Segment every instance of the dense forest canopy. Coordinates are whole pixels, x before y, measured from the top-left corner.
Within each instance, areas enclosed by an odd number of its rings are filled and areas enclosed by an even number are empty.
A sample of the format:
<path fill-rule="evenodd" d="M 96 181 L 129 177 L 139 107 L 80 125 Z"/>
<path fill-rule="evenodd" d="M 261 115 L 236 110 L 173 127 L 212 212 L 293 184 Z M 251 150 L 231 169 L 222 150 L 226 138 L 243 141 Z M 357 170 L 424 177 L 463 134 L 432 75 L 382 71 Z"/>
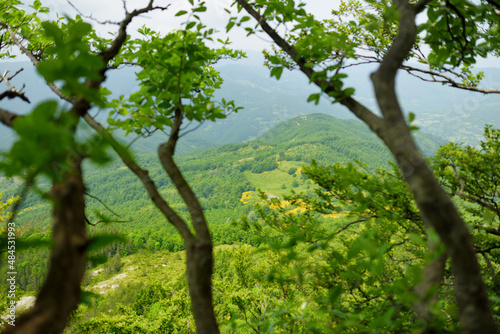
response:
<path fill-rule="evenodd" d="M 15 132 L 15 143 L 2 146 L 0 191 L 9 197 L 0 202 L 2 283 L 3 333 L 150 332 L 154 333 L 349 332 L 498 333 L 498 284 L 499 252 L 499 130 L 487 125 L 477 147 L 453 143 L 439 147 L 440 139 L 419 133 L 414 111 L 404 109 L 396 93 L 396 74 L 403 71 L 430 85 L 442 85 L 463 91 L 487 94 L 500 94 L 500 88 L 484 86 L 485 72 L 473 69 L 479 57 L 499 57 L 498 15 L 500 4 L 495 1 L 342 1 L 326 19 L 313 16 L 304 2 L 269 0 L 238 0 L 223 10 L 229 14 L 224 24 L 227 33 L 237 29 L 249 36 L 269 37 L 274 44 L 263 52 L 270 76 L 280 80 L 287 70 L 302 72 L 315 89 L 306 99 L 311 109 L 322 101 L 343 106 L 363 123 L 315 113 L 286 120 L 253 141 L 235 143 L 179 155 L 179 141 L 202 125 L 222 122 L 228 115 L 245 112 L 236 100 L 219 95 L 224 80 L 216 65 L 220 62 L 245 58 L 245 52 L 232 49 L 230 40 L 210 26 L 205 1 L 188 0 L 182 8 L 169 3 L 151 0 L 135 9 L 125 1 L 111 35 L 95 30 L 99 20 L 79 11 L 75 16 L 52 12 L 40 1 L 4 0 L 0 5 L 0 58 L 27 57 L 52 94 L 52 99 L 36 103 L 27 114 L 2 104 L 9 99 L 29 104 L 31 94 L 15 81 L 23 69 L 15 68 L 1 74 L 0 122 Z M 374 97 L 368 104 L 346 80 L 352 67 L 368 65 Z M 133 72 L 135 83 L 126 94 L 113 93 L 105 83 L 110 74 L 125 69 Z M 157 32 L 152 21 L 136 29 L 133 23 L 153 15 L 180 21 L 178 28 Z M 142 152 L 122 138 L 128 134 L 149 141 L 149 152 Z M 36 299 L 23 311 L 18 298 L 36 295 Z"/>

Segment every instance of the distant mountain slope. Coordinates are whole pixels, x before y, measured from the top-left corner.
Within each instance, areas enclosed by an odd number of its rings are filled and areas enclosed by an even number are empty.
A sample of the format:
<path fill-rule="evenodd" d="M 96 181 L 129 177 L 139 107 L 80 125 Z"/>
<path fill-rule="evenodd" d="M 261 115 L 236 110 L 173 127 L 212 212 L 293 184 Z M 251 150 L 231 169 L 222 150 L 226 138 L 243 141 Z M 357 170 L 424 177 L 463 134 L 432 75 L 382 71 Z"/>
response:
<path fill-rule="evenodd" d="M 371 157 L 374 153 L 373 150 L 387 152 L 387 150 L 378 137 L 364 124 L 357 120 L 343 120 L 324 114 L 310 114 L 291 119 L 281 123 L 257 139 L 260 141 L 271 143 L 300 142 L 304 141 L 313 142 L 317 141 L 322 142 L 333 149 L 337 149 L 340 143 L 348 146 L 350 152 L 358 152 L 361 157 L 365 150 Z M 417 131 L 414 135 L 424 154 L 431 155 L 442 145 L 448 143 L 444 139 Z M 388 158 L 384 153 L 384 159 Z"/>
<path fill-rule="evenodd" d="M 313 158 L 322 164 L 347 163 L 356 159 L 366 163 L 371 168 L 386 166 L 391 156 L 381 141 L 360 122 L 353 120 L 343 120 L 322 114 L 310 114 L 283 122 L 255 140 L 244 143 L 223 145 L 219 147 L 200 150 L 176 156 L 176 160 L 187 179 L 192 185 L 208 214 L 219 222 L 224 222 L 228 216 L 245 209 L 239 201 L 243 192 L 261 188 L 274 191 L 287 188 L 294 180 L 293 176 L 287 173 L 290 168 L 299 169 L 302 164 L 310 163 Z M 121 162 L 116 159 L 111 163 L 103 167 L 92 165 L 86 161 L 85 174 L 87 188 L 92 195 L 98 197 L 118 212 L 126 212 L 126 216 L 134 219 L 134 226 L 150 225 L 162 219 L 152 207 L 142 185 L 137 179 Z M 135 149 L 136 155 L 141 164 L 147 169 L 162 193 L 181 213 L 185 210 L 172 185 L 162 168 L 155 153 L 150 155 L 147 150 Z M 30 195 L 26 200 L 24 207 L 37 208 L 22 215 L 28 217 L 43 211 L 40 205 L 48 209 L 48 204 L 42 202 L 34 195 Z M 0 189 L 5 192 L 6 198 L 15 194 L 21 185 L 18 181 L 2 178 L 0 182 Z M 90 214 L 94 208 L 100 208 L 100 204 L 88 197 Z M 265 172 L 272 172 L 274 177 L 264 182 Z M 304 188 L 307 183 L 301 183 Z"/>
<path fill-rule="evenodd" d="M 179 145 L 179 152 L 187 152 L 198 149 L 218 146 L 223 144 L 244 142 L 256 138 L 281 122 L 297 116 L 313 113 L 324 113 L 340 118 L 353 118 L 353 115 L 340 105 L 333 105 L 323 98 L 318 106 L 307 102 L 307 97 L 312 93 L 316 93 L 318 88 L 310 84 L 302 73 L 285 71 L 280 81 L 270 78 L 268 69 L 263 66 L 258 53 L 249 53 L 250 58 L 239 61 L 223 61 L 216 66 L 225 80 L 221 90 L 216 93 L 218 98 L 235 101 L 237 105 L 243 106 L 244 110 L 216 122 L 207 122 L 195 131 L 182 138 Z M 490 95 L 481 95 L 423 82 L 402 72 L 398 76 L 398 94 L 405 112 L 412 112 L 416 114 L 416 123 L 422 130 L 447 140 L 464 141 L 473 145 L 482 135 L 484 123 L 500 126 L 500 96 Z M 25 114 L 41 101 L 55 96 L 47 87 L 29 62 L 5 62 L 0 64 L 0 70 L 6 68 L 13 71 L 24 66 L 24 71 L 11 82 L 18 87 L 26 83 L 26 94 L 32 100 L 31 105 L 21 101 L 1 101 L 3 108 Z M 354 67 L 349 70 L 346 86 L 356 87 L 355 97 L 372 109 L 377 110 L 369 76 L 370 68 L 362 67 Z M 126 96 L 137 89 L 133 68 L 125 68 L 118 71 L 111 71 L 105 84 L 113 93 L 113 98 L 122 94 Z M 160 134 L 146 140 L 140 139 L 134 145 L 142 152 L 155 152 L 158 143 L 164 140 L 164 135 Z M 0 125 L 0 150 L 5 150 L 12 144 L 13 136 L 12 131 Z M 485 85 L 497 87 L 498 83 L 496 78 L 500 77 L 500 69 L 496 68 L 485 69 L 486 77 Z M 124 139 L 129 142 L 136 138 L 133 134 Z M 101 121 L 105 120 L 105 113 L 101 112 Z M 197 124 L 191 124 L 191 130 Z"/>

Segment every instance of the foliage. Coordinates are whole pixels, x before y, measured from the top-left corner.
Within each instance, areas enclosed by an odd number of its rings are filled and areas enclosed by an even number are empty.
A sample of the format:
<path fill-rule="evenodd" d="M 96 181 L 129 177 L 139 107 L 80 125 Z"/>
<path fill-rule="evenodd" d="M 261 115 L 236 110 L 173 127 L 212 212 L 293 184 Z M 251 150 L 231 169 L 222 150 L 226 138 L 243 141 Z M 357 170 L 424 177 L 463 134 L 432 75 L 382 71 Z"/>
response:
<path fill-rule="evenodd" d="M 44 332 L 61 331 L 69 314 L 77 308 L 80 286 L 89 251 L 90 266 L 98 265 L 105 255 L 111 256 L 104 270 L 107 276 L 123 270 L 122 253 L 186 249 L 188 286 L 183 278 L 175 288 L 161 283 L 144 286 L 128 305 L 114 304 L 115 314 L 90 319 L 84 309 L 73 315 L 79 332 L 188 332 L 201 329 L 218 333 L 218 318 L 227 332 L 328 332 L 455 331 L 458 318 L 467 332 L 484 324 L 494 331 L 487 312 L 462 301 L 487 302 L 474 251 L 482 254 L 493 283 L 498 287 L 495 271 L 498 208 L 497 169 L 477 168 L 468 159 L 499 166 L 497 157 L 488 153 L 497 149 L 499 133 L 492 130 L 481 151 L 450 145 L 437 156 L 455 171 L 441 170 L 445 186 L 451 193 L 475 204 L 463 206 L 476 220 L 481 213 L 488 224 L 476 224 L 473 228 L 490 234 L 488 240 L 477 233 L 475 249 L 467 242 L 468 230 L 433 177 L 408 132 L 416 127 L 405 122 L 392 85 L 398 67 L 457 88 L 482 91 L 478 86 L 483 75 L 471 72 L 476 57 L 497 53 L 500 45 L 495 11 L 482 2 L 395 3 L 370 1 L 366 7 L 355 1 L 342 3 L 333 20 L 319 21 L 305 11 L 305 3 L 257 0 L 251 7 L 245 0 L 237 0 L 239 12 L 244 7 L 283 50 L 266 54 L 271 75 L 279 79 L 285 68 L 299 67 L 333 102 L 343 103 L 368 124 L 389 147 L 402 171 L 371 170 L 360 164 L 321 166 L 314 162 L 302 171 L 316 186 L 313 191 L 283 197 L 261 192 L 261 201 L 269 200 L 269 205 L 256 205 L 257 215 L 240 204 L 262 174 L 271 173 L 294 179 L 290 186 L 302 190 L 310 188 L 308 181 L 297 178 L 296 166 L 280 166 L 288 161 L 303 161 L 312 150 L 336 152 L 337 162 L 369 155 L 376 162 L 387 153 L 379 143 L 363 138 L 356 142 L 358 149 L 353 151 L 352 133 L 356 125 L 323 139 L 318 133 L 333 131 L 327 123 L 314 129 L 314 141 L 304 137 L 304 126 L 286 133 L 292 143 L 278 148 L 256 142 L 211 151 L 239 158 L 227 164 L 219 157 L 180 159 L 186 179 L 173 159 L 178 139 L 192 130 L 181 125 L 217 120 L 241 109 L 232 102 L 213 98 L 223 80 L 212 65 L 222 58 L 240 58 L 244 54 L 227 49 L 229 42 L 218 40 L 219 49 L 210 49 L 215 31 L 204 26 L 197 13 L 206 11 L 205 3 L 190 1 L 191 11 L 180 10 L 175 16 L 187 16 L 182 29 L 163 35 L 143 26 L 140 39 L 131 39 L 125 29 L 136 15 L 165 7 L 154 7 L 152 1 L 142 9 L 127 12 L 114 39 L 101 38 L 81 17 L 44 21 L 37 16 L 48 11 L 37 0 L 32 4 L 34 14 L 25 13 L 19 1 L 10 0 L 0 5 L 0 28 L 2 32 L 1 57 L 11 57 L 8 48 L 15 45 L 30 58 L 51 89 L 72 107 L 62 111 L 54 101 L 44 102 L 23 118 L 0 108 L 2 122 L 16 130 L 19 138 L 0 163 L 0 170 L 9 177 L 21 177 L 46 197 L 51 184 L 54 230 L 50 271 L 35 308 L 43 308 Z M 128 168 L 140 179 L 161 215 L 148 206 L 148 198 L 137 190 L 139 184 L 129 185 L 121 180 L 124 213 L 140 217 L 141 222 L 168 220 L 172 226 L 130 231 L 128 244 L 119 246 L 113 242 L 127 238 L 97 233 L 87 240 L 85 224 L 95 225 L 111 221 L 101 211 L 86 214 L 84 195 L 105 203 L 86 192 L 80 167 L 83 160 L 100 164 L 109 163 L 107 148 L 111 146 Z M 435 211 L 442 215 L 430 221 L 448 247 L 457 281 L 455 288 L 479 287 L 478 299 L 468 291 L 457 293 L 459 313 L 448 289 L 440 289 L 439 301 L 430 306 L 431 317 L 417 321 L 413 308 L 419 297 L 411 290 L 419 283 L 422 267 L 442 254 L 440 246 L 426 255 L 426 245 L 438 242 L 420 220 Z M 355 89 L 344 86 L 345 68 L 365 62 L 383 64 L 373 77 L 382 117 L 353 100 Z M 163 169 L 143 169 L 129 150 L 113 138 L 113 128 L 146 137 L 166 130 L 168 139 L 158 147 L 158 155 Z M 210 218 L 230 212 L 247 214 L 239 223 L 257 239 L 219 227 L 220 243 L 238 240 L 261 245 L 256 255 L 248 245 L 221 252 L 213 278 L 212 241 L 204 211 Z M 138 92 L 108 102 L 109 91 L 101 87 L 107 71 L 128 65 L 137 69 Z M 91 107 L 112 108 L 106 129 L 88 114 Z M 100 135 L 81 141 L 75 131 L 83 117 Z M 44 271 L 35 266 L 35 274 L 20 270 L 24 290 L 39 287 L 30 280 Z M 100 183 L 88 187 L 117 203 L 116 189 L 103 189 Z M 294 26 L 283 39 L 266 21 Z M 67 305 L 56 302 L 59 281 L 71 297 Z M 227 30 L 251 20 L 247 15 L 229 20 Z M 415 16 L 425 9 L 430 20 L 416 28 Z M 428 201 L 450 209 L 450 223 L 440 209 L 425 205 Z M 414 58 L 429 67 L 426 71 L 402 62 Z M 67 281 L 57 264 L 69 265 Z M 23 318 L 26 324 L 41 312 L 37 310 Z M 46 242 L 27 240 L 24 245 L 33 247 Z M 27 100 L 21 91 L 12 90 L 9 94 Z M 320 93 L 315 93 L 307 100 L 319 103 Z M 211 290 L 218 292 L 213 311 Z M 276 131 L 268 135 L 270 145 L 276 138 Z M 425 45 L 429 47 L 428 57 L 419 50 Z M 423 212 L 418 213 L 410 189 Z M 423 197 L 437 194 L 436 202 Z M 21 268 L 29 267 L 30 261 L 22 261 Z M 432 301 L 434 289 L 425 292 Z M 118 172 L 108 178 L 121 179 Z M 182 236 L 172 237 L 174 229 Z M 257 30 L 247 27 L 249 35 Z"/>
<path fill-rule="evenodd" d="M 500 219 L 499 200 L 500 182 L 499 184 L 500 162 L 499 150 L 500 146 L 500 130 L 486 126 L 484 132 L 484 138 L 477 147 L 466 146 L 455 143 L 450 143 L 442 147 L 433 159 L 436 173 L 439 177 L 444 187 L 458 202 L 471 227 L 477 254 L 482 256 L 482 264 L 487 280 L 488 286 L 492 292 L 497 292 L 500 286 L 497 276 L 499 255 L 499 248 L 498 244 L 500 235 L 499 230 Z M 493 299 L 496 307 L 495 315 L 498 320 L 498 300 Z"/>
<path fill-rule="evenodd" d="M 222 81 L 219 73 L 211 66 L 222 57 L 233 58 L 242 57 L 243 53 L 230 50 L 225 47 L 215 50 L 205 46 L 205 41 L 212 40 L 213 29 L 205 30 L 203 25 L 199 23 L 194 31 L 188 30 L 177 31 L 163 36 L 144 26 L 139 32 L 144 36 L 140 39 L 130 41 L 126 46 L 126 51 L 121 56 L 123 62 L 134 64 L 142 69 L 136 75 L 141 87 L 139 91 L 130 95 L 128 99 L 121 98 L 112 102 L 107 106 L 114 109 L 110 115 L 109 124 L 124 128 L 128 133 L 134 131 L 138 134 L 155 129 L 163 130 L 172 125 L 171 117 L 176 109 L 181 108 L 187 120 L 199 122 L 224 118 L 226 113 L 239 111 L 241 107 L 235 107 L 234 101 L 227 101 L 223 98 L 221 102 L 213 101 L 214 91 L 220 88 Z M 131 116 L 124 119 L 113 119 L 114 115 Z"/>
<path fill-rule="evenodd" d="M 279 256 L 279 265 L 272 267 L 266 279 L 303 285 L 311 284 L 317 288 L 304 301 L 311 314 L 301 320 L 310 331 L 356 332 L 365 331 L 380 333 L 415 330 L 421 326 L 414 318 L 411 305 L 418 298 L 410 291 L 420 281 L 421 267 L 426 261 L 425 251 L 427 238 L 420 215 L 398 170 L 394 166 L 391 172 L 382 169 L 370 171 L 361 166 L 348 165 L 320 166 L 314 162 L 309 166 L 303 166 L 304 172 L 316 186 L 313 193 L 293 193 L 282 200 L 275 198 L 269 200 L 268 206 L 257 205 L 257 211 L 262 219 L 256 221 L 243 218 L 239 224 L 260 236 L 267 249 Z M 441 314 L 438 318 L 443 319 L 453 314 Z M 300 311 L 300 303 L 295 305 L 295 312 Z M 433 326 L 440 326 L 437 319 Z"/>
<path fill-rule="evenodd" d="M 0 223 L 3 223 L 7 221 L 11 218 L 11 212 L 7 212 L 7 210 L 15 204 L 21 198 L 17 197 L 12 197 L 7 200 L 8 201 L 2 202 L 4 201 L 0 202 Z M 2 199 L 3 193 L 0 193 L 0 200 Z"/>

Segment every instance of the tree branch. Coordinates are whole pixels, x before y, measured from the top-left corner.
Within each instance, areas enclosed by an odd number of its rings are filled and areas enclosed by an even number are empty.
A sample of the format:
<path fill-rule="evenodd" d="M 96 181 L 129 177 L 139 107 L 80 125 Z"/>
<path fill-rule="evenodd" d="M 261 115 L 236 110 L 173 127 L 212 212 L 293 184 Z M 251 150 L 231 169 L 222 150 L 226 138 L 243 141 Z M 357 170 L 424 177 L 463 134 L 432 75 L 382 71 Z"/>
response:
<path fill-rule="evenodd" d="M 476 203 L 480 205 L 485 208 L 487 208 L 491 210 L 497 214 L 499 217 L 500 215 L 500 210 L 494 205 L 487 202 L 486 202 L 480 198 L 476 198 L 476 197 L 465 194 L 464 193 L 465 188 L 465 184 L 463 180 L 461 178 L 456 168 L 456 166 L 450 163 L 440 165 L 445 167 L 448 166 L 452 167 L 454 171 L 457 178 L 461 185 L 461 190 L 457 193 L 453 192 L 449 195 L 453 196 L 456 195 Z"/>
<path fill-rule="evenodd" d="M 10 72 L 7 70 L 5 70 L 4 75 L 0 74 L 0 82 L 4 81 L 7 87 L 9 89 L 1 94 L 0 95 L 0 100 L 1 100 L 6 97 L 10 99 L 12 99 L 18 97 L 25 101 L 25 102 L 30 103 L 30 101 L 29 100 L 21 90 L 24 89 L 24 84 L 22 89 L 20 90 L 16 89 L 10 85 L 10 80 L 13 78 L 22 71 L 23 71 L 23 67 L 15 73 L 9 77 L 6 75 Z"/>
<path fill-rule="evenodd" d="M 0 108 L 0 122 L 7 126 L 12 128 L 13 127 L 13 123 L 20 115 L 10 112 L 4 109 Z"/>
<path fill-rule="evenodd" d="M 98 224 L 103 222 L 108 223 L 123 223 L 132 222 L 133 220 L 119 221 L 110 221 L 106 220 L 106 221 L 99 220 L 93 223 L 86 217 L 85 217 L 87 224 L 94 226 L 97 226 Z"/>
<path fill-rule="evenodd" d="M 486 233 L 498 236 L 500 236 L 500 231 L 497 229 L 484 225 L 474 225 L 473 228 L 475 229 L 479 229 L 485 231 Z"/>
<path fill-rule="evenodd" d="M 135 17 L 153 10 L 159 9 L 163 11 L 169 9 L 170 5 L 164 6 L 166 7 L 153 6 L 154 0 L 150 0 L 147 6 L 140 9 L 136 9 L 130 13 L 127 12 L 125 7 L 126 14 L 125 18 L 119 24 L 119 31 L 117 36 L 110 47 L 100 53 L 102 58 L 106 64 L 113 58 L 117 55 L 121 47 L 124 43 L 126 39 L 127 35 L 126 29 L 130 23 Z"/>
<path fill-rule="evenodd" d="M 71 314 L 79 305 L 81 294 L 81 281 L 86 270 L 87 260 L 86 248 L 89 244 L 86 234 L 86 228 L 84 212 L 84 199 L 83 195 L 84 187 L 81 166 L 82 159 L 78 157 L 72 161 L 72 167 L 70 172 L 63 175 L 63 181 L 59 183 L 54 182 L 50 195 L 54 202 L 52 215 L 53 219 L 52 239 L 54 244 L 50 257 L 50 264 L 45 281 L 39 293 L 34 307 L 17 318 L 15 325 L 4 327 L 1 334 L 28 333 L 36 334 L 53 333 L 58 333 L 63 331 Z"/>
<path fill-rule="evenodd" d="M 11 86 L 10 81 L 13 78 L 20 73 L 23 69 L 22 68 L 8 78 L 7 75 L 8 73 L 9 75 L 9 71 L 5 70 L 4 74 L 0 74 L 0 82 L 5 82 L 6 87 L 7 85 L 8 90 L 0 94 L 0 100 L 7 98 L 12 99 L 18 97 L 22 100 L 26 102 L 30 103 L 30 100 L 24 94 L 21 90 L 24 89 L 24 85 L 20 90 L 15 88 Z"/>
<path fill-rule="evenodd" d="M 10 27 L 7 27 L 8 32 L 14 43 L 31 61 L 34 66 L 37 67 L 39 63 L 38 59 L 34 56 L 32 52 L 27 49 L 19 40 L 11 30 Z M 47 81 L 47 84 L 52 91 L 58 96 L 62 99 L 74 105 L 75 101 L 75 100 L 69 97 L 62 93 L 62 91 L 53 83 L 48 83 Z"/>
<path fill-rule="evenodd" d="M 376 218 L 377 216 L 378 215 L 373 215 L 369 217 L 364 217 L 354 221 L 350 222 L 345 225 L 339 230 L 335 232 L 335 234 L 339 234 L 347 229 L 351 226 L 358 223 L 366 221 L 372 218 Z"/>
<path fill-rule="evenodd" d="M 97 197 L 92 195 L 85 191 L 84 194 L 85 195 L 90 197 L 96 200 L 102 204 L 106 209 L 116 216 L 120 217 L 120 215 L 115 212 L 108 207 L 102 200 Z"/>
<path fill-rule="evenodd" d="M 465 188 L 465 184 L 461 177 L 460 176 L 457 170 L 455 165 L 450 163 L 446 163 L 448 164 L 442 164 L 441 166 L 445 167 L 449 166 L 450 168 L 451 166 L 454 171 L 455 175 L 457 178 L 461 186 L 460 190 L 458 194 L 459 195 L 463 195 L 463 193 Z"/>
<path fill-rule="evenodd" d="M 164 169 L 169 176 L 181 196 L 188 207 L 197 238 L 204 242 L 211 242 L 211 238 L 203 212 L 203 209 L 195 194 L 185 179 L 173 158 L 176 144 L 179 138 L 179 133 L 182 122 L 183 115 L 184 115 L 180 109 L 176 109 L 173 123 L 170 134 L 169 140 L 165 143 L 161 144 L 158 149 L 158 154 L 161 163 Z"/>
<path fill-rule="evenodd" d="M 450 85 L 452 87 L 460 89 L 488 94 L 492 93 L 495 94 L 500 94 L 500 88 L 492 88 L 488 89 L 475 87 L 462 84 L 452 79 L 451 77 L 435 71 L 422 69 L 406 65 L 402 65 L 401 68 L 405 70 L 410 74 L 415 75 L 411 72 L 417 72 L 429 75 L 432 79 L 426 79 L 422 77 L 418 76 L 417 77 L 425 81 L 433 82 L 437 82 Z M 456 73 L 450 71 L 450 72 L 457 76 L 464 77 Z M 437 80 L 433 77 L 439 77 L 445 80 Z"/>
<path fill-rule="evenodd" d="M 84 120 L 93 128 L 107 140 L 126 166 L 138 177 L 143 184 L 151 199 L 168 220 L 178 231 L 186 241 L 192 240 L 194 237 L 185 222 L 169 205 L 160 194 L 154 182 L 150 177 L 148 171 L 141 168 L 129 154 L 125 150 L 123 146 L 99 123 L 87 113 L 84 117 Z"/>

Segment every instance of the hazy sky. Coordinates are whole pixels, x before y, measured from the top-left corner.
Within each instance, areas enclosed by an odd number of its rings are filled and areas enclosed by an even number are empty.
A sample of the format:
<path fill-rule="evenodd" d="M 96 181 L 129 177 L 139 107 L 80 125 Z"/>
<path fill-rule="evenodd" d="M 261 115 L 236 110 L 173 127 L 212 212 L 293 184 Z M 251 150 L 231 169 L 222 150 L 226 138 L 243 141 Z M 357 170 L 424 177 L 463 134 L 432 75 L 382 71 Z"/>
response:
<path fill-rule="evenodd" d="M 153 29 L 162 32 L 167 32 L 173 29 L 179 28 L 186 16 L 174 17 L 175 13 L 190 6 L 187 0 L 175 0 L 171 1 L 163 0 L 156 0 L 155 4 L 159 6 L 163 6 L 171 4 L 167 11 L 158 11 L 146 14 L 139 18 L 134 19 L 132 27 L 129 31 L 132 32 L 144 24 L 146 24 Z M 71 2 L 81 13 L 94 18 L 100 21 L 118 21 L 122 19 L 124 15 L 123 4 L 122 0 L 71 0 Z M 225 26 L 228 22 L 229 14 L 223 10 L 230 7 L 232 0 L 207 0 L 207 12 L 202 15 L 203 22 L 209 27 L 214 28 L 221 32 L 221 35 L 225 35 Z M 233 43 L 234 48 L 257 51 L 269 46 L 269 41 L 263 37 L 259 38 L 255 36 L 246 37 L 246 33 L 243 29 L 233 28 L 229 36 Z M 332 9 L 339 4 L 340 0 L 307 0 L 307 10 L 313 13 L 320 18 L 326 18 L 330 14 Z M 69 5 L 67 0 L 42 0 L 43 4 L 51 9 L 51 13 L 57 13 L 60 15 L 68 14 L 73 17 L 77 12 Z M 148 0 L 128 0 L 127 5 L 128 12 L 141 7 L 147 4 Z M 103 32 L 107 30 L 116 31 L 117 27 L 112 25 L 100 26 L 94 24 L 95 28 Z"/>
<path fill-rule="evenodd" d="M 155 11 L 134 19 L 128 31 L 133 35 L 137 28 L 145 24 L 154 30 L 164 33 L 180 28 L 186 16 L 178 17 L 173 16 L 180 10 L 188 8 L 189 4 L 187 0 L 154 0 L 157 6 L 171 5 L 167 11 Z M 83 14 L 94 18 L 100 21 L 119 21 L 124 18 L 123 0 L 69 0 Z M 231 5 L 232 0 L 206 0 L 207 12 L 202 14 L 203 22 L 209 27 L 220 31 L 219 37 L 226 38 L 225 27 L 230 15 L 223 10 Z M 246 36 L 246 32 L 241 28 L 234 27 L 229 34 L 233 48 L 251 51 L 259 51 L 270 46 L 271 42 L 267 36 Z M 306 9 L 320 19 L 329 17 L 332 10 L 338 7 L 340 0 L 303 0 L 306 4 Z M 60 15 L 73 16 L 77 13 L 67 0 L 42 0 L 43 4 L 51 9 L 51 16 Z M 483 59 L 479 58 L 476 67 L 500 67 L 500 60 L 496 58 Z M 145 6 L 149 0 L 126 0 L 128 11 Z M 108 24 L 103 26 L 94 22 L 94 27 L 103 34 L 109 31 L 117 31 L 117 26 Z M 421 14 L 420 21 L 426 17 Z"/>

